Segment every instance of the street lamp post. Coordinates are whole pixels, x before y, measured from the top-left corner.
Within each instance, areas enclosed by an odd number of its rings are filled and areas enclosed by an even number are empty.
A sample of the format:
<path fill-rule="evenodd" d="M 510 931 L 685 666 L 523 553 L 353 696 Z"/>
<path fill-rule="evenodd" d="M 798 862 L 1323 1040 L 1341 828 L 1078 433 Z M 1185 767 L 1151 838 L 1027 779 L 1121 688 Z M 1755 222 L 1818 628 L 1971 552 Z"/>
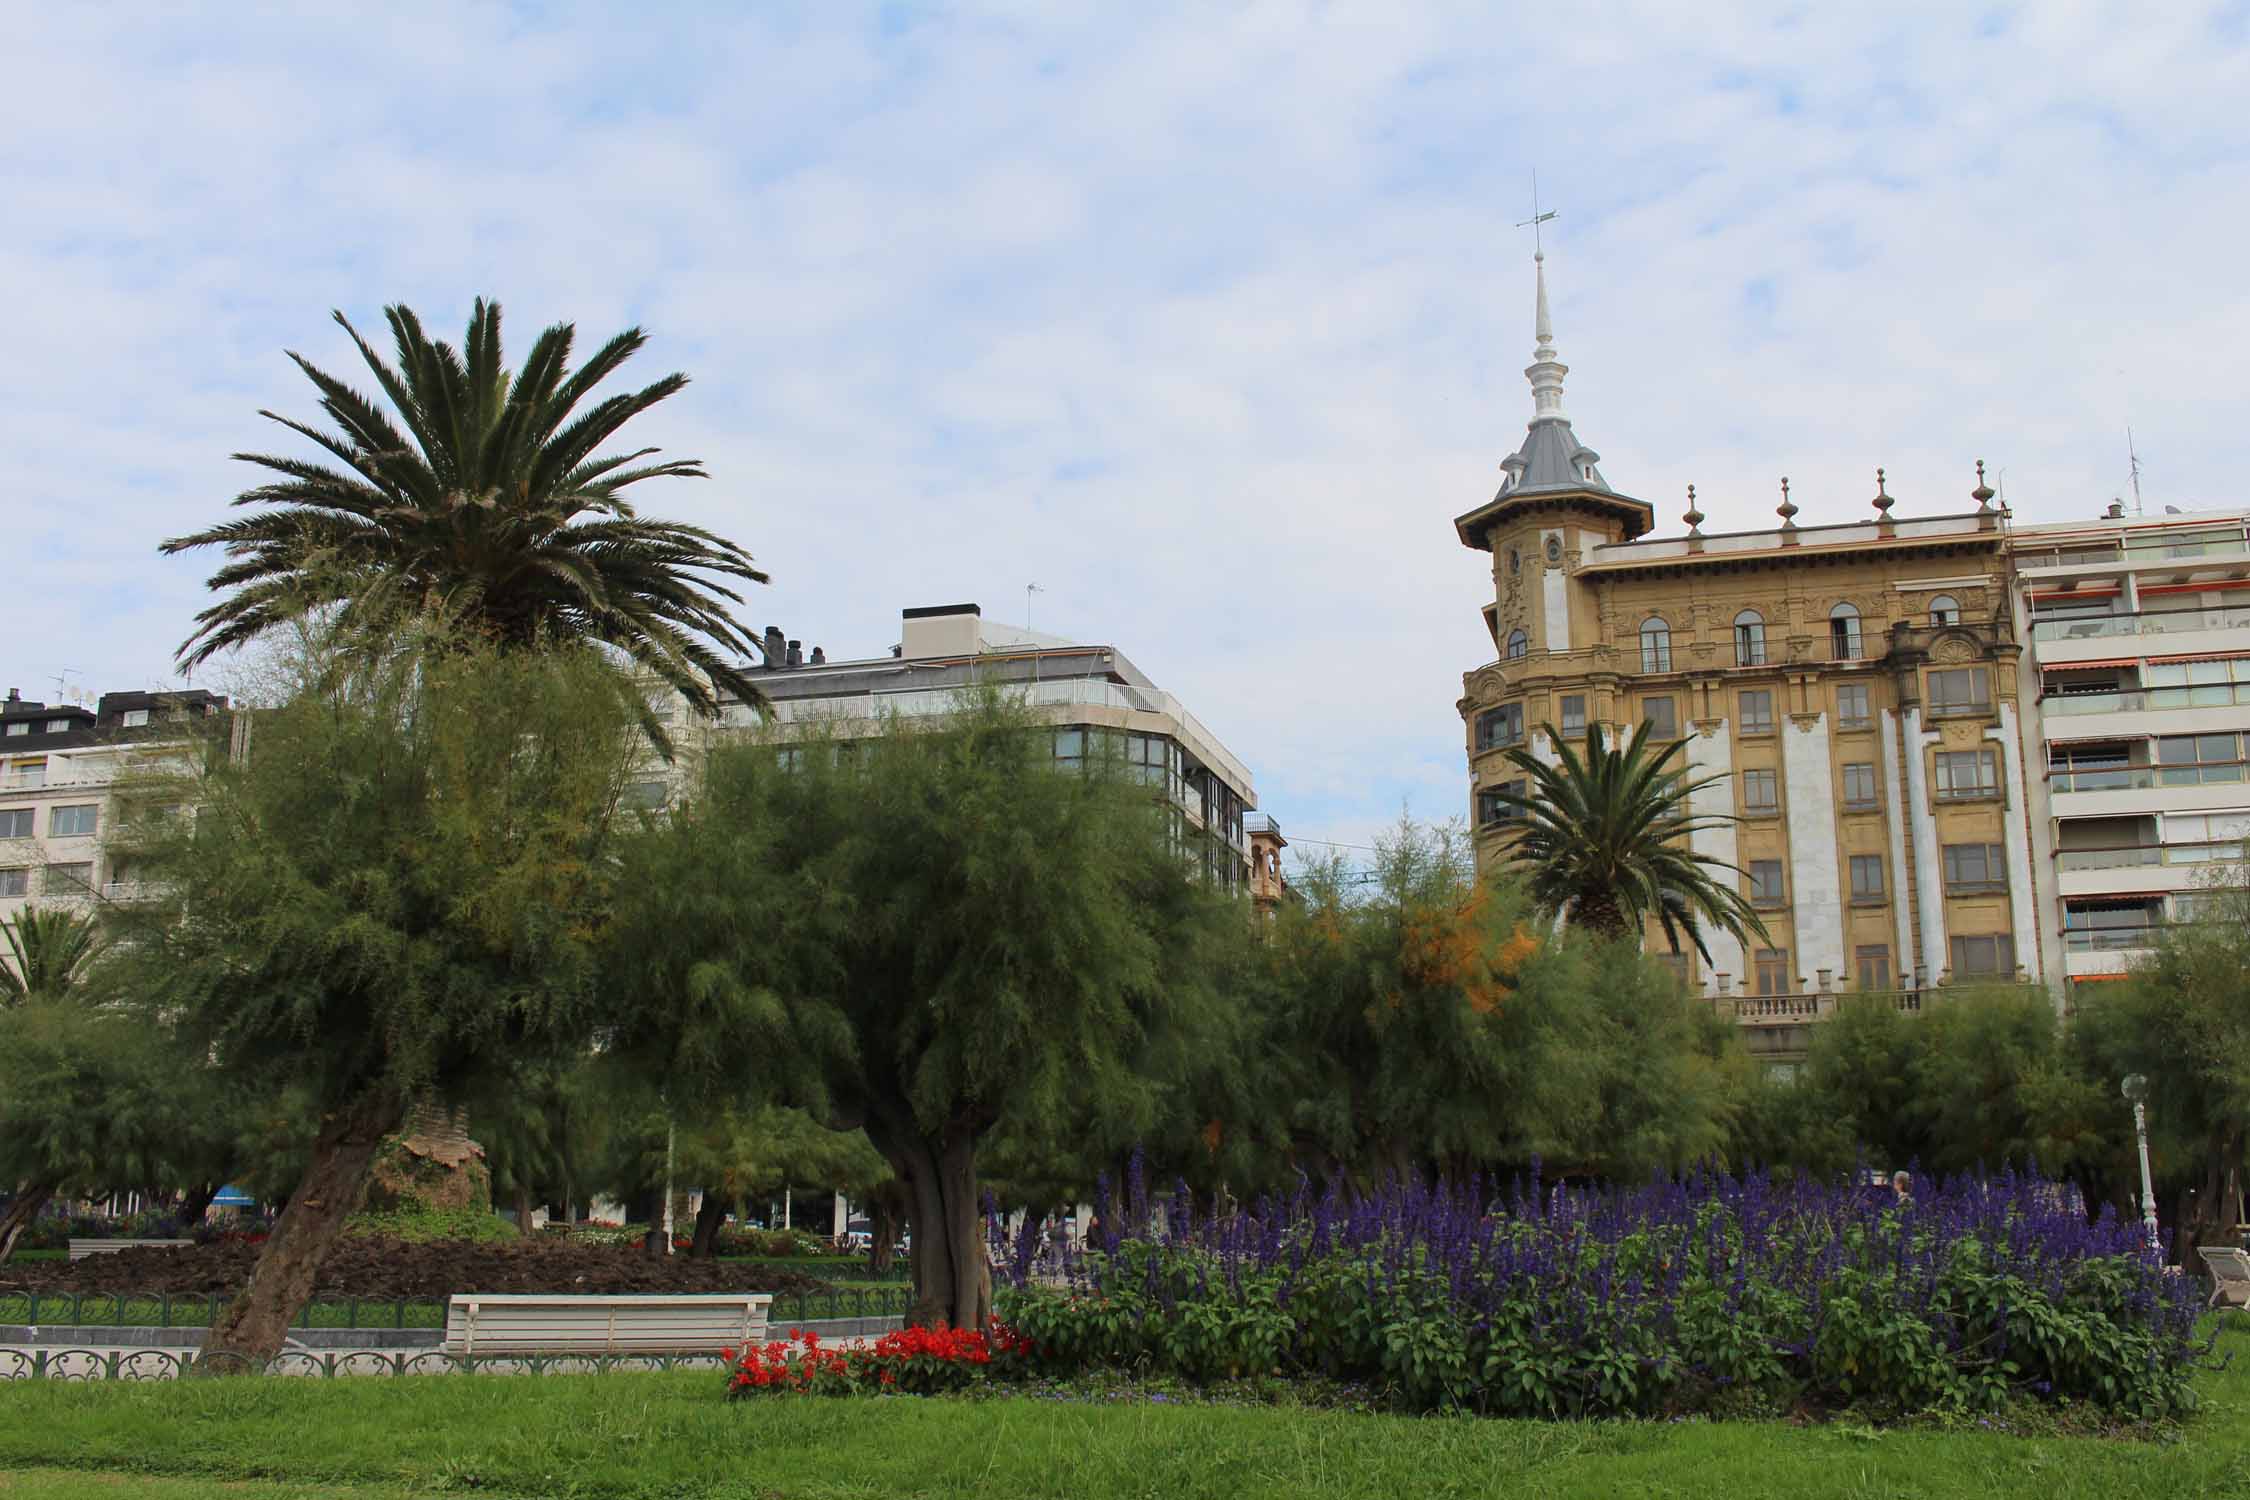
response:
<path fill-rule="evenodd" d="M 2149 1157 L 2145 1102 L 2149 1083 L 2144 1075 L 2136 1073 L 2125 1077 L 2121 1084 L 2122 1095 L 2133 1104 L 2142 1191 L 2143 1218 L 2148 1245 L 2152 1252 L 2159 1250 L 2159 1230 Z"/>

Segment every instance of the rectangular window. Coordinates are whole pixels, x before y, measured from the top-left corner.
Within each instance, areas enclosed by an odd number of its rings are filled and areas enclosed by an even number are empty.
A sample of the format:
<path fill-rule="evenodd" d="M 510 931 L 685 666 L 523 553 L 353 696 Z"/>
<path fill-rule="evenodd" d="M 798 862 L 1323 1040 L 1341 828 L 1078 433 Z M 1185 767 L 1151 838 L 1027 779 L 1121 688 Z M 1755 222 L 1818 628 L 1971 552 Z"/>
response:
<path fill-rule="evenodd" d="M 1770 690 L 1745 691 L 1739 696 L 1741 732 L 1745 734 L 1768 734 L 1774 731 L 1773 696 Z"/>
<path fill-rule="evenodd" d="M 1778 792 L 1777 773 L 1770 769 L 1755 769 L 1741 772 L 1744 808 L 1751 812 L 1775 812 L 1778 808 Z"/>
<path fill-rule="evenodd" d="M 1863 683 L 1842 684 L 1838 688 L 1838 717 L 1841 728 L 1866 728 L 1872 722 L 1869 686 Z"/>
<path fill-rule="evenodd" d="M 2160 737 L 2155 744 L 2160 783 L 2168 786 L 2235 783 L 2244 779 L 2238 737 L 2231 733 Z"/>
<path fill-rule="evenodd" d="M 1520 804 L 1509 801 L 1507 793 L 1519 797 L 1528 796 L 1529 784 L 1527 778 L 1507 782 L 1496 788 L 1480 789 L 1477 795 L 1477 809 L 1479 825 L 1488 826 L 1522 820 L 1523 814 Z"/>
<path fill-rule="evenodd" d="M 1586 699 L 1584 695 L 1563 695 L 1560 700 L 1560 732 L 1567 736 L 1579 736 L 1583 734 L 1586 724 Z"/>
<path fill-rule="evenodd" d="M 1884 991 L 1891 987 L 1888 945 L 1872 945 L 1856 947 L 1857 988 L 1862 991 Z"/>
<path fill-rule="evenodd" d="M 1674 698 L 1668 696 L 1646 698 L 1642 702 L 1642 716 L 1649 725 L 1652 739 L 1666 741 L 1679 738 Z"/>
<path fill-rule="evenodd" d="M 1932 716 L 1988 714 L 1991 706 L 1988 671 L 1982 667 L 1935 670 L 1928 672 L 1928 699 Z"/>
<path fill-rule="evenodd" d="M 2012 941 L 2008 934 L 1971 936 L 1955 936 L 1950 939 L 1951 959 L 1954 977 L 2012 977 L 2015 968 Z"/>
<path fill-rule="evenodd" d="M 1793 992 L 1794 987 L 1789 978 L 1789 956 L 1786 950 L 1760 949 L 1755 954 L 1755 985 L 1757 995 L 1779 995 Z"/>
<path fill-rule="evenodd" d="M 36 810 L 31 808 L 0 809 L 0 839 L 15 839 L 34 837 Z"/>
<path fill-rule="evenodd" d="M 1753 860 L 1747 867 L 1750 879 L 1750 899 L 1754 905 L 1772 907 L 1782 906 L 1786 902 L 1781 861 L 1775 860 Z"/>
<path fill-rule="evenodd" d="M 1997 751 L 1988 750 L 1935 752 L 1935 796 L 1938 801 L 1993 797 L 2000 794 Z"/>
<path fill-rule="evenodd" d="M 91 889 L 93 870 L 92 862 L 79 863 L 51 864 L 44 867 L 41 885 L 42 894 L 52 896 L 83 895 Z"/>
<path fill-rule="evenodd" d="M 1645 673 L 1670 672 L 1672 668 L 1669 633 L 1664 630 L 1652 630 L 1644 628 L 1640 634 L 1641 654 L 1641 670 Z"/>
<path fill-rule="evenodd" d="M 44 785 L 46 764 L 45 760 L 26 760 L 16 762 L 10 767 L 7 778 L 8 784 L 21 788 L 37 788 Z"/>
<path fill-rule="evenodd" d="M 29 721 L 19 721 L 7 723 L 5 730 L 6 735 L 11 737 L 28 735 L 31 728 Z"/>
<path fill-rule="evenodd" d="M 98 804 L 80 804 L 54 807 L 50 811 L 49 838 L 91 836 L 97 831 Z"/>
<path fill-rule="evenodd" d="M 124 727 L 139 727 L 147 725 L 150 721 L 150 710 L 144 708 L 127 710 L 123 712 L 121 722 Z"/>
<path fill-rule="evenodd" d="M 1832 618 L 1830 624 L 1832 658 L 1839 660 L 1852 660 L 1863 656 L 1861 623 L 1857 616 Z"/>
<path fill-rule="evenodd" d="M 20 897 L 28 894 L 30 885 L 30 872 L 28 868 L 17 867 L 0 869 L 0 897 Z"/>
<path fill-rule="evenodd" d="M 2007 878 L 2004 848 L 1998 844 L 1956 844 L 1943 847 L 1944 883 L 1948 892 L 2001 890 L 2006 888 Z"/>
<path fill-rule="evenodd" d="M 1852 900 L 1874 902 L 1883 900 L 1885 896 L 1884 865 L 1881 855 L 1853 855 L 1848 858 Z"/>
<path fill-rule="evenodd" d="M 1524 737 L 1522 704 L 1508 704 L 1481 713 L 1477 721 L 1476 744 L 1479 752 L 1521 743 Z"/>
<path fill-rule="evenodd" d="M 1878 797 L 1874 763 L 1848 763 L 1842 768 L 1843 802 L 1847 808 L 1871 808 L 1877 805 Z"/>

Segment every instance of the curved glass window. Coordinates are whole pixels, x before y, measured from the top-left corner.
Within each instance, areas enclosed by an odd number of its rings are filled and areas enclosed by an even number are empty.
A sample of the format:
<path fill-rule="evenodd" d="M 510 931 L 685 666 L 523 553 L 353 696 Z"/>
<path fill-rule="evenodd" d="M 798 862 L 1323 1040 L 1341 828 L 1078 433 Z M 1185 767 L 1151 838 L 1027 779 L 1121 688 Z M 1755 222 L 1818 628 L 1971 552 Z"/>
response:
<path fill-rule="evenodd" d="M 1931 599 L 1929 608 L 1930 624 L 1933 628 L 1960 624 L 1960 605 L 1954 597 L 1949 595 L 1938 595 Z"/>
<path fill-rule="evenodd" d="M 1668 672 L 1672 669 L 1669 627 L 1661 618 L 1651 617 L 1640 625 L 1639 633 L 1642 673 Z"/>

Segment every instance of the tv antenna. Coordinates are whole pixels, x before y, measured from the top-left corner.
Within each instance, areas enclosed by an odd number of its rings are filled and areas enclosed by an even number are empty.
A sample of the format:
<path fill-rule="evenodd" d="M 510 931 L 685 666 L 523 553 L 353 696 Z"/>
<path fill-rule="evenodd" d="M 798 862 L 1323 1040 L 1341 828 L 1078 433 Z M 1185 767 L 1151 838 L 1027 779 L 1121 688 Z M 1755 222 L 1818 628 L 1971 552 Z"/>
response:
<path fill-rule="evenodd" d="M 2132 429 L 2128 427 L 2129 474 L 2134 498 L 2134 512 L 2137 517 L 2145 515 L 2140 484 L 2141 470 L 2134 441 Z"/>

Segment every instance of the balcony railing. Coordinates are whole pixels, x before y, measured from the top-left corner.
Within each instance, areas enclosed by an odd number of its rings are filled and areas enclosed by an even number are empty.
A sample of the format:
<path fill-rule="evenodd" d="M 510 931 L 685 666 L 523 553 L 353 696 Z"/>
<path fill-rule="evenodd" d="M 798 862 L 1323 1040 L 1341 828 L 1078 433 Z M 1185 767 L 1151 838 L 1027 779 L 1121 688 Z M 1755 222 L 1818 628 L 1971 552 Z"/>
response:
<path fill-rule="evenodd" d="M 2250 761 L 2236 760 L 2153 766 L 2113 766 L 2084 769 L 2049 770 L 2050 790 L 2057 793 L 2241 784 L 2250 780 Z"/>
<path fill-rule="evenodd" d="M 1809 1023 L 1834 1016 L 1841 1001 L 1863 996 L 1884 1000 L 1901 1013 L 1918 1013 L 1940 992 L 1907 989 L 1880 991 L 1820 991 L 1765 995 L 1723 994 L 1711 998 L 1717 1015 L 1748 1025 Z"/>
<path fill-rule="evenodd" d="M 2118 951 L 2144 949 L 2153 945 L 2157 934 L 2173 923 L 2154 922 L 2128 926 L 2064 928 L 2061 935 L 2068 951 Z"/>
<path fill-rule="evenodd" d="M 2250 682 L 2207 684 L 2083 693 L 2060 693 L 2044 696 L 2041 706 L 2044 713 L 2064 715 L 2172 710 L 2186 708 L 2250 704 Z"/>
<path fill-rule="evenodd" d="M 2058 869 L 2065 871 L 2189 865 L 2242 860 L 2245 856 L 2243 840 L 2211 840 L 2170 844 L 2141 844 L 2081 849 L 2058 850 L 2055 855 Z"/>
<path fill-rule="evenodd" d="M 2240 606 L 2177 610 L 2145 611 L 2133 614 L 2034 620 L 2031 633 L 2035 643 L 2101 639 L 2142 635 L 2172 634 L 2235 628 L 2250 628 L 2250 606 Z"/>

